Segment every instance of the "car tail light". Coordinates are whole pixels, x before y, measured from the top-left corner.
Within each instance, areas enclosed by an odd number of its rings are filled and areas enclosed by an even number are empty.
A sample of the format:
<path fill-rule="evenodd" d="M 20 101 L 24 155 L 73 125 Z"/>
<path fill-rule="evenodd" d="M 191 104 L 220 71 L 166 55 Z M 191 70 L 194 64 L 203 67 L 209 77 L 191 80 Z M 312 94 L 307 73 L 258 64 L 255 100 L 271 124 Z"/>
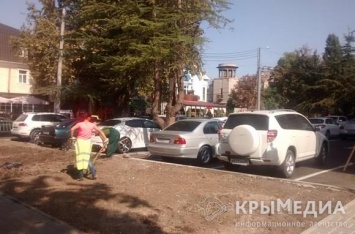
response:
<path fill-rule="evenodd" d="M 154 135 L 150 135 L 150 142 L 153 143 L 155 142 L 155 138 L 152 136 Z"/>
<path fill-rule="evenodd" d="M 186 140 L 184 138 L 180 137 L 175 137 L 174 142 L 174 144 L 180 144 L 183 145 L 181 144 L 186 144 Z"/>
<path fill-rule="evenodd" d="M 267 135 L 267 142 L 269 143 L 273 141 L 277 136 L 277 130 L 268 130 Z"/>
<path fill-rule="evenodd" d="M 217 132 L 218 136 L 218 139 L 221 139 L 222 135 L 221 134 L 221 130 L 220 128 Z"/>
<path fill-rule="evenodd" d="M 21 123 L 20 122 L 18 126 L 25 127 L 23 126 L 27 126 L 27 124 L 22 122 Z"/>

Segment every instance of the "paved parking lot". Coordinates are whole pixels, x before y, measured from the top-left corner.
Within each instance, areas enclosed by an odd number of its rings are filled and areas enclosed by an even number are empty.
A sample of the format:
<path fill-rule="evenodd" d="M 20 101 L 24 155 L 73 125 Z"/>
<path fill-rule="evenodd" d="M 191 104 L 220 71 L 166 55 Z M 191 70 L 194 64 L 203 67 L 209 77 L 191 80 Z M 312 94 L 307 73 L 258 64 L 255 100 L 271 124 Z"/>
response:
<path fill-rule="evenodd" d="M 355 144 L 355 138 L 344 141 L 339 139 L 330 140 L 330 145 L 329 160 L 326 167 L 320 167 L 312 160 L 301 162 L 297 164 L 295 173 L 291 180 L 302 181 L 323 184 L 338 187 L 343 187 L 355 192 L 355 154 L 352 158 L 352 162 L 348 167 L 346 171 L 343 171 L 344 166 Z M 241 167 L 234 172 L 239 173 L 243 173 L 271 177 L 278 177 L 278 174 L 276 170 L 268 167 Z M 151 156 L 147 150 L 141 149 L 143 150 L 135 150 L 129 153 L 129 157 L 134 158 L 162 162 L 161 158 L 158 156 Z M 172 162 L 173 163 L 181 165 L 201 167 L 196 161 L 187 159 L 177 159 Z M 225 170 L 223 164 L 215 159 L 212 163 L 202 167 L 220 170 Z M 7 135 L 0 136 L 0 139 L 11 140 L 12 136 Z M 122 156 L 121 154 L 116 156 Z"/>
<path fill-rule="evenodd" d="M 329 160 L 325 167 L 318 166 L 313 160 L 310 160 L 298 163 L 295 174 L 290 180 L 302 181 L 314 183 L 318 183 L 333 186 L 346 188 L 355 192 L 355 164 L 350 163 L 345 172 L 343 170 L 346 162 L 355 144 L 355 139 L 352 139 L 345 141 L 338 139 L 330 140 Z M 235 172 L 272 177 L 278 177 L 277 171 L 268 167 L 241 167 Z M 162 161 L 160 157 L 156 156 L 150 156 L 148 151 L 141 150 L 129 153 L 130 157 L 156 161 Z M 175 159 L 172 163 L 184 165 L 200 167 L 194 160 L 182 159 Z M 216 159 L 213 163 L 203 167 L 219 170 L 225 170 L 223 164 Z M 355 154 L 350 161 L 355 162 Z"/>

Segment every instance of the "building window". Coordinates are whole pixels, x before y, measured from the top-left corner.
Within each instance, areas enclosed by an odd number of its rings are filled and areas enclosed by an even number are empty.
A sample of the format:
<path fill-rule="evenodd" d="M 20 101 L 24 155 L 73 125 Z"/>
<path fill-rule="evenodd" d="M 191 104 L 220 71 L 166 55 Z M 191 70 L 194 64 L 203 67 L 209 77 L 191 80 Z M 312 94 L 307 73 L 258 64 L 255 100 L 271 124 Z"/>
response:
<path fill-rule="evenodd" d="M 227 71 L 225 70 L 223 70 L 223 77 L 227 77 Z"/>
<path fill-rule="evenodd" d="M 205 95 L 206 97 L 206 89 L 204 86 L 202 92 L 203 90 L 202 99 L 204 102 L 206 100 Z"/>
<path fill-rule="evenodd" d="M 20 57 L 24 58 L 28 58 L 28 50 L 26 49 L 24 49 L 20 51 Z"/>
<path fill-rule="evenodd" d="M 28 83 L 27 72 L 26 70 L 19 70 L 19 83 L 23 84 L 27 84 Z"/>

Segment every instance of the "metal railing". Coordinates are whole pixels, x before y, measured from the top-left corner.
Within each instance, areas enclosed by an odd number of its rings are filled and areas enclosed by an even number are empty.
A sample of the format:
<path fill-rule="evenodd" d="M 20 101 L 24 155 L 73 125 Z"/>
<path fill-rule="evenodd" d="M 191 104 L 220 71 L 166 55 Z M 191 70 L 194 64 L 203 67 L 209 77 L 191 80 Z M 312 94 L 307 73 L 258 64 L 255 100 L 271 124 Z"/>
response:
<path fill-rule="evenodd" d="M 12 121 L 2 120 L 0 120 L 0 133 L 10 133 L 11 131 L 12 125 Z"/>

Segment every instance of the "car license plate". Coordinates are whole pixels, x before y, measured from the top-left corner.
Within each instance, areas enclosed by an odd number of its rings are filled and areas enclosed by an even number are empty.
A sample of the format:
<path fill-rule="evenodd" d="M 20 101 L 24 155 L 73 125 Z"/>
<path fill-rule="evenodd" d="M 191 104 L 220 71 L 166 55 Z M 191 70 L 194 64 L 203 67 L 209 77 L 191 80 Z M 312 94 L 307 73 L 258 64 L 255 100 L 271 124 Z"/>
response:
<path fill-rule="evenodd" d="M 249 165 L 249 161 L 248 159 L 244 159 L 230 158 L 230 162 L 231 164 L 242 165 L 246 166 Z"/>
<path fill-rule="evenodd" d="M 49 135 L 49 132 L 45 131 L 43 132 L 42 133 L 42 134 L 47 135 Z"/>
<path fill-rule="evenodd" d="M 155 140 L 159 143 L 166 143 L 166 144 L 170 143 L 170 140 L 168 139 L 158 138 Z"/>

